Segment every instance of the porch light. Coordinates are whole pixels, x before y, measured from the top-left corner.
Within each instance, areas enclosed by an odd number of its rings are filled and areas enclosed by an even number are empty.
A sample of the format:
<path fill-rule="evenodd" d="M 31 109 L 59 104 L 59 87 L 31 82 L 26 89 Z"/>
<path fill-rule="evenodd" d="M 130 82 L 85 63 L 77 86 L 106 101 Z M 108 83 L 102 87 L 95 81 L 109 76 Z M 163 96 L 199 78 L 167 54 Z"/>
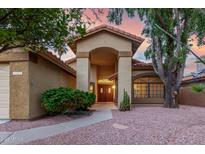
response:
<path fill-rule="evenodd" d="M 90 85 L 90 91 L 93 91 L 93 87 L 94 86 Z"/>
<path fill-rule="evenodd" d="M 112 88 L 115 89 L 115 85 L 113 85 Z"/>

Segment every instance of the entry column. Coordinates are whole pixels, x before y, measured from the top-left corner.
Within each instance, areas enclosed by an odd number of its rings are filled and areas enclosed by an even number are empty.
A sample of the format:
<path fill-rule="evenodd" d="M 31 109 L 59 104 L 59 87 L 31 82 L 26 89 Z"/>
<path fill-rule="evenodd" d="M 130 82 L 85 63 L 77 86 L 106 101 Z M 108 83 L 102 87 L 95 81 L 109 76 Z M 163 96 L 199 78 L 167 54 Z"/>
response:
<path fill-rule="evenodd" d="M 132 98 L 132 91 L 131 93 L 132 85 L 132 53 L 130 52 L 119 52 L 118 67 L 118 108 L 120 105 L 120 103 L 123 99 L 123 90 L 125 89 L 127 92 L 130 98 L 130 101 L 133 101 L 131 100 Z"/>
<path fill-rule="evenodd" d="M 89 56 L 89 52 L 77 52 L 76 57 L 77 55 L 77 70 L 76 68 L 77 72 L 77 88 L 81 90 L 88 91 L 89 91 L 90 75 L 90 65 Z"/>

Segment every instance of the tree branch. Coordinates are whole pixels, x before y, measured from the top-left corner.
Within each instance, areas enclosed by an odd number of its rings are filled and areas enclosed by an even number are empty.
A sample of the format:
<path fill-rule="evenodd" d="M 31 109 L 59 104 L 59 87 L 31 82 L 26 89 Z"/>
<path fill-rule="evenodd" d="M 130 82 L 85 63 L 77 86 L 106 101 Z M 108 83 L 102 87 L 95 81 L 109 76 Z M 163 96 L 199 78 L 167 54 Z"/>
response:
<path fill-rule="evenodd" d="M 192 53 L 201 63 L 205 64 L 205 62 L 198 56 L 190 49 L 189 48 L 189 47 L 181 42 L 178 42 L 179 44 L 185 47 L 185 49 Z M 166 34 L 173 39 L 173 40 L 178 41 L 174 36 L 162 28 L 158 25 L 156 24 L 154 24 L 155 26 Z"/>
<path fill-rule="evenodd" d="M 152 51 L 153 53 L 151 57 L 152 59 L 154 71 L 158 74 L 162 81 L 165 83 L 166 78 L 165 77 L 163 65 L 162 60 L 162 51 L 160 45 L 161 47 L 161 43 L 159 40 L 160 39 L 155 36 L 153 36 L 152 39 Z"/>

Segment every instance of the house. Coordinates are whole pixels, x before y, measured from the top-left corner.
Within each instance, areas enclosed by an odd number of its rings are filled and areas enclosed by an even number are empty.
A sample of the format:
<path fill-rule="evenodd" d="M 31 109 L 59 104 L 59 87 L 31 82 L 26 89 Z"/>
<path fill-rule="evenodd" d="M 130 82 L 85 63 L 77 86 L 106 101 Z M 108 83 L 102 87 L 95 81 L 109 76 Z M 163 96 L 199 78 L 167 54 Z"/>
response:
<path fill-rule="evenodd" d="M 48 89 L 62 86 L 75 88 L 76 78 L 76 71 L 67 65 L 55 56 L 50 53 L 39 53 L 35 54 L 30 52 L 24 52 L 23 49 L 14 49 L 0 54 L 0 119 L 31 119 L 36 118 L 45 114 L 45 113 L 41 106 L 40 97 L 43 92 Z"/>
<path fill-rule="evenodd" d="M 76 78 L 76 87 L 79 89 L 92 92 L 96 94 L 96 102 L 103 103 L 110 102 L 114 102 L 119 105 L 123 98 L 123 90 L 125 89 L 130 97 L 132 103 L 163 103 L 164 97 L 164 86 L 162 82 L 159 78 L 155 73 L 153 68 L 151 64 L 144 63 L 133 59 L 133 56 L 141 44 L 143 43 L 144 39 L 114 27 L 106 25 L 102 25 L 89 30 L 84 37 L 77 38 L 69 45 L 73 51 L 76 54 L 76 58 L 71 59 L 66 62 L 69 66 L 76 70 L 77 73 Z"/>
<path fill-rule="evenodd" d="M 85 36 L 77 38 L 69 45 L 76 55 L 76 58 L 70 59 L 65 63 L 55 56 L 50 53 L 38 52 L 40 53 L 24 52 L 21 48 L 5 52 L 0 54 L 0 119 L 32 119 L 44 115 L 45 113 L 41 106 L 40 97 L 45 90 L 58 87 L 70 87 L 92 92 L 96 94 L 96 102 L 103 103 L 115 103 L 119 105 L 123 98 L 123 90 L 127 91 L 132 103 L 140 104 L 163 103 L 164 97 L 164 86 L 162 82 L 155 73 L 151 63 L 146 63 L 133 59 L 133 56 L 141 44 L 143 43 L 144 39 L 114 27 L 102 25 L 89 30 Z"/>
<path fill-rule="evenodd" d="M 205 69 L 205 64 L 202 63 L 198 61 L 194 62 L 196 63 L 196 71 L 199 72 Z M 205 61 L 205 56 L 201 56 L 200 58 Z"/>

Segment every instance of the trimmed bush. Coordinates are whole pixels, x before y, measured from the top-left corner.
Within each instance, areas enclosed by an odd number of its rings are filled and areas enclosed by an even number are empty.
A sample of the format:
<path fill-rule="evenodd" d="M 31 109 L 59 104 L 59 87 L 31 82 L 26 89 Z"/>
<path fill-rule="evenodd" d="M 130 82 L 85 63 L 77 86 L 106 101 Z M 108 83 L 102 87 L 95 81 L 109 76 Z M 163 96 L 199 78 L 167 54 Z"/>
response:
<path fill-rule="evenodd" d="M 123 100 L 120 104 L 120 111 L 129 111 L 131 109 L 130 98 L 127 92 L 127 90 L 126 92 L 124 88 Z"/>
<path fill-rule="evenodd" d="M 54 115 L 62 113 L 68 110 L 89 110 L 87 109 L 93 105 L 91 104 L 94 104 L 96 96 L 92 93 L 86 92 L 76 89 L 67 88 L 59 87 L 61 88 L 56 88 L 45 91 L 42 95 L 41 100 L 43 108 L 46 110 L 49 115 Z"/>

